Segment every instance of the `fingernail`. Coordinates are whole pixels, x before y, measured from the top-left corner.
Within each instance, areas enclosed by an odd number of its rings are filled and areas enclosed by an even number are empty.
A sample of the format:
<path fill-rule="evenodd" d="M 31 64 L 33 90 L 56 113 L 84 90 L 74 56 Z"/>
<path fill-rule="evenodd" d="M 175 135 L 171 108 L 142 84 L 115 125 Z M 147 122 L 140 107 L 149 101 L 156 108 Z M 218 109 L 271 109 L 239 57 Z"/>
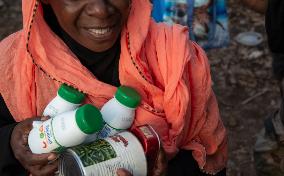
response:
<path fill-rule="evenodd" d="M 43 116 L 42 118 L 41 116 L 41 121 L 45 121 L 49 119 L 49 117 L 47 116 Z"/>
<path fill-rule="evenodd" d="M 123 171 L 120 169 L 118 169 L 116 173 L 117 173 L 117 176 L 119 176 L 123 175 Z"/>
<path fill-rule="evenodd" d="M 57 155 L 53 153 L 48 156 L 48 161 L 52 161 L 56 159 L 57 157 Z"/>
<path fill-rule="evenodd" d="M 22 137 L 25 142 L 28 141 L 28 134 L 23 134 L 23 136 Z"/>

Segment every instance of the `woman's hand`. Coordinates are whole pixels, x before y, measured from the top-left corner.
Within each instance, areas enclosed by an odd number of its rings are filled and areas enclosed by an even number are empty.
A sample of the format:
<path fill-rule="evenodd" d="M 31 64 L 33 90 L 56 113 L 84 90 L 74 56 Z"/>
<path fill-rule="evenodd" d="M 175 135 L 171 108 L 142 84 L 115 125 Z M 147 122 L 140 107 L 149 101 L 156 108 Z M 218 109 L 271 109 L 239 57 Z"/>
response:
<path fill-rule="evenodd" d="M 29 171 L 33 176 L 53 176 L 58 167 L 58 161 L 54 161 L 57 157 L 56 155 L 52 153 L 46 154 L 33 154 L 30 150 L 28 146 L 28 135 L 31 129 L 32 129 L 32 125 L 33 121 L 37 120 L 41 120 L 38 118 L 33 118 L 22 121 L 18 124 L 14 129 L 11 136 L 10 144 L 14 154 L 15 158 L 21 163 L 23 167 Z M 50 162 L 53 161 L 55 162 Z"/>
<path fill-rule="evenodd" d="M 153 171 L 152 172 L 152 176 L 165 176 L 167 172 L 167 166 L 168 162 L 164 149 L 161 147 L 156 164 L 156 165 Z M 132 176 L 132 174 L 128 171 L 124 169 L 118 169 L 117 172 L 117 176 Z"/>
<path fill-rule="evenodd" d="M 125 169 L 118 169 L 117 172 L 117 176 L 132 176 L 132 174 L 128 171 Z"/>
<path fill-rule="evenodd" d="M 167 172 L 168 160 L 166 156 L 166 154 L 163 148 L 164 147 L 161 147 L 158 157 L 155 167 L 153 171 L 153 172 L 152 176 L 162 176 L 166 175 Z"/>

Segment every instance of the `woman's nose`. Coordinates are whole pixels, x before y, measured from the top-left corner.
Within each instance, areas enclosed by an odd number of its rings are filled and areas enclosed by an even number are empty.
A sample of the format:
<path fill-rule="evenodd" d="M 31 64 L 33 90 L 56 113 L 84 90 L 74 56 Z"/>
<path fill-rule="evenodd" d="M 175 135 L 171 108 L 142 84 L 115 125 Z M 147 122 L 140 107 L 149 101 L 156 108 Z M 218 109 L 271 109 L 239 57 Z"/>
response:
<path fill-rule="evenodd" d="M 88 4 L 86 5 L 85 10 L 87 14 L 87 15 L 92 16 L 94 16 L 98 18 L 102 18 L 102 19 L 107 17 L 109 16 L 111 12 L 111 8 L 112 8 L 108 2 L 104 0 L 89 0 Z"/>

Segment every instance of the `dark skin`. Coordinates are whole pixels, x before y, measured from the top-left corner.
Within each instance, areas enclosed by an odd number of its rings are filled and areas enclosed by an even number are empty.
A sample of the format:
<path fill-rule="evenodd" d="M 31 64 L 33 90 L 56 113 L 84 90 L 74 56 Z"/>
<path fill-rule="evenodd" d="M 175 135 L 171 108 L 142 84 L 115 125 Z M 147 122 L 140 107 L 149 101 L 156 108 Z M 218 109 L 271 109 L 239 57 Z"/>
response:
<path fill-rule="evenodd" d="M 116 41 L 120 35 L 122 29 L 126 23 L 130 9 L 130 0 L 66 0 L 42 0 L 43 3 L 49 4 L 52 8 L 61 27 L 76 41 L 85 47 L 95 52 L 100 52 L 105 51 L 113 46 Z"/>
<path fill-rule="evenodd" d="M 129 13 L 131 4 L 131 0 L 41 0 L 42 3 L 49 4 L 52 8 L 61 27 L 76 41 L 85 47 L 95 52 L 100 52 L 105 51 L 112 47 L 120 35 L 122 29 L 126 23 Z M 58 161 L 52 161 L 58 157 L 53 153 L 37 155 L 31 153 L 30 149 L 28 148 L 27 139 L 29 132 L 32 128 L 32 122 L 35 120 L 39 120 L 39 118 L 30 118 L 19 123 L 14 129 L 12 134 L 10 143 L 15 156 L 23 166 L 26 169 L 30 172 L 32 176 L 50 176 L 54 175 L 54 172 L 58 170 Z M 164 175 L 166 169 L 167 163 L 163 150 L 161 150 L 157 164 L 153 175 L 155 176 Z M 119 169 L 116 173 L 121 176 L 132 176 L 129 172 L 123 169 Z"/>
<path fill-rule="evenodd" d="M 54 172 L 57 171 L 58 165 L 58 161 L 55 161 L 50 164 L 47 164 L 51 161 L 55 160 L 57 156 L 53 153 L 36 155 L 31 152 L 28 146 L 28 135 L 31 129 L 32 129 L 32 125 L 33 121 L 36 121 L 41 120 L 40 118 L 30 118 L 19 123 L 14 129 L 12 133 L 11 138 L 10 144 L 14 153 L 16 159 L 21 163 L 23 167 L 29 171 L 33 176 L 50 176 L 54 175 Z M 46 120 L 46 118 L 41 118 L 43 119 L 42 120 Z"/>

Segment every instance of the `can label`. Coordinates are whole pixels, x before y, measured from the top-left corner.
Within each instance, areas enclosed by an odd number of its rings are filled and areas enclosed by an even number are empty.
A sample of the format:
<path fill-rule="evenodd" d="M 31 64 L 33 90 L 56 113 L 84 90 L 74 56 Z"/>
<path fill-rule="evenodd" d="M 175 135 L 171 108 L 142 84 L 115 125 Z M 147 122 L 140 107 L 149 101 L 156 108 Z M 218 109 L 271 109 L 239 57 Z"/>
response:
<path fill-rule="evenodd" d="M 123 132 L 116 135 L 109 137 L 105 139 L 100 139 L 90 144 L 76 147 L 71 149 L 76 153 L 80 160 L 83 167 L 84 175 L 89 176 L 97 175 L 96 176 L 116 175 L 117 169 L 122 168 L 126 169 L 135 176 L 147 176 L 147 166 L 146 159 L 143 148 L 137 138 L 132 134 L 128 132 Z"/>
<path fill-rule="evenodd" d="M 147 163 L 148 173 L 150 176 L 156 164 L 156 163 L 160 149 L 160 145 L 161 145 L 159 137 L 155 130 L 149 125 L 143 125 L 132 129 L 131 131 L 138 139 L 142 145 L 144 149 L 145 154 L 147 159 Z"/>

